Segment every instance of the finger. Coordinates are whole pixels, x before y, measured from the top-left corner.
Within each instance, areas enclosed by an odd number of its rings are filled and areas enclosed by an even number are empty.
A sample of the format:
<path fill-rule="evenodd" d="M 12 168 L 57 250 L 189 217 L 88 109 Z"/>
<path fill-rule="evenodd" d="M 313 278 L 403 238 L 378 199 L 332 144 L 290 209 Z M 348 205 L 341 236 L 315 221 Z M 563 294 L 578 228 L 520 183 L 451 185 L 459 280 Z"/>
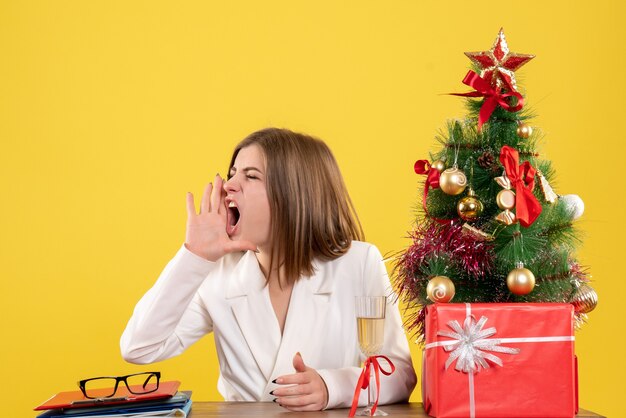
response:
<path fill-rule="evenodd" d="M 294 355 L 293 362 L 293 366 L 296 372 L 302 372 L 306 371 L 306 366 L 300 353 L 298 352 Z"/>
<path fill-rule="evenodd" d="M 301 407 L 296 407 L 280 405 L 282 406 L 286 409 L 290 411 L 297 412 L 303 412 L 320 411 L 324 408 L 323 407 L 317 404 L 312 404 Z"/>
<path fill-rule="evenodd" d="M 283 397 L 296 396 L 307 395 L 312 393 L 310 384 L 301 384 L 299 385 L 293 385 L 285 387 L 280 387 L 270 392 L 270 396 L 271 395 L 278 397 Z"/>
<path fill-rule="evenodd" d="M 276 401 L 279 405 L 288 409 L 296 411 L 305 411 L 320 410 L 321 406 L 317 396 L 310 393 L 309 395 L 286 397 L 277 398 Z"/>
<path fill-rule="evenodd" d="M 222 192 L 219 209 L 218 208 L 218 213 L 225 223 L 227 222 L 227 212 L 228 210 L 227 205 L 225 200 L 226 194 L 225 192 Z"/>
<path fill-rule="evenodd" d="M 257 246 L 253 243 L 249 241 L 231 241 L 233 240 L 227 242 L 224 248 L 226 252 L 238 252 L 250 250 L 251 251 L 258 252 Z"/>
<path fill-rule="evenodd" d="M 296 373 L 294 374 L 286 375 L 278 377 L 275 381 L 276 384 L 284 385 L 291 384 L 303 384 L 310 383 L 311 377 L 309 373 Z"/>
<path fill-rule="evenodd" d="M 193 195 L 191 192 L 187 192 L 186 200 L 187 212 L 189 218 L 197 214 L 196 213 L 194 199 Z"/>
<path fill-rule="evenodd" d="M 222 198 L 223 186 L 222 188 L 223 182 L 221 178 L 218 173 L 215 178 L 215 186 L 211 194 L 210 201 L 210 211 L 219 212 L 220 208 L 220 202 Z"/>
<path fill-rule="evenodd" d="M 225 200 L 227 193 L 224 189 L 223 186 L 220 190 L 220 196 L 218 210 L 218 214 L 223 215 L 224 219 L 226 219 L 226 215 L 228 208 L 227 209 L 227 204 Z"/>
<path fill-rule="evenodd" d="M 201 203 L 200 213 L 206 213 L 210 211 L 210 198 L 213 187 L 212 183 L 209 183 L 205 188 L 202 198 Z"/>

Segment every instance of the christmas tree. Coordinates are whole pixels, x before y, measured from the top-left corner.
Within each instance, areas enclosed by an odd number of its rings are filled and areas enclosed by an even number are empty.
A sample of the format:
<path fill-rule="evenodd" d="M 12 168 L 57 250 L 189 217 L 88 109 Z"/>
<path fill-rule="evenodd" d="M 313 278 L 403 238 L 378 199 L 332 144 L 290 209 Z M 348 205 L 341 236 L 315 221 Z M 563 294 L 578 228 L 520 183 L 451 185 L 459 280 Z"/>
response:
<path fill-rule="evenodd" d="M 468 113 L 465 119 L 450 121 L 436 137 L 442 148 L 431 155 L 429 160 L 417 160 L 414 170 L 423 177 L 423 196 L 415 227 L 411 234 L 412 245 L 398 255 L 394 271 L 395 281 L 399 295 L 409 306 L 408 328 L 413 331 L 419 341 L 423 341 L 425 309 L 428 304 L 452 302 L 565 302 L 574 304 L 576 322 L 580 325 L 597 303 L 597 296 L 588 283 L 590 276 L 575 259 L 575 251 L 580 242 L 580 234 L 573 223 L 583 214 L 584 204 L 577 195 L 559 195 L 549 186 L 556 176 L 549 160 L 542 159 L 536 147 L 542 135 L 529 124 L 531 116 L 524 106 L 524 97 L 518 90 L 514 72 L 535 56 L 510 52 L 501 29 L 493 46 L 489 51 L 465 53 L 475 65 L 462 82 L 473 88 L 473 92 L 453 94 L 466 97 Z"/>

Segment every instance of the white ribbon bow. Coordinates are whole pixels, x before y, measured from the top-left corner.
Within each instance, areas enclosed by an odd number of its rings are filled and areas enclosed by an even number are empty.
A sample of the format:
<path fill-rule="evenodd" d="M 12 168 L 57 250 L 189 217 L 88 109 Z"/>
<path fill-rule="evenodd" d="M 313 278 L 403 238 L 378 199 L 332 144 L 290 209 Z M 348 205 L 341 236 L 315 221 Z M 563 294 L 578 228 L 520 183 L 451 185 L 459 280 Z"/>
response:
<path fill-rule="evenodd" d="M 486 360 L 488 360 L 500 366 L 504 365 L 501 359 L 487 351 L 511 354 L 518 354 L 520 350 L 516 348 L 504 347 L 499 345 L 503 342 L 498 339 L 488 339 L 497 332 L 495 327 L 491 327 L 484 330 L 482 329 L 488 319 L 484 315 L 477 323 L 474 317 L 470 315 L 466 317 L 463 327 L 455 320 L 446 324 L 456 332 L 444 331 L 438 331 L 437 335 L 449 337 L 457 341 L 443 346 L 446 352 L 452 352 L 445 364 L 446 371 L 454 361 L 458 359 L 455 369 L 466 373 L 476 373 L 480 371 L 481 367 L 485 369 L 490 367 Z"/>

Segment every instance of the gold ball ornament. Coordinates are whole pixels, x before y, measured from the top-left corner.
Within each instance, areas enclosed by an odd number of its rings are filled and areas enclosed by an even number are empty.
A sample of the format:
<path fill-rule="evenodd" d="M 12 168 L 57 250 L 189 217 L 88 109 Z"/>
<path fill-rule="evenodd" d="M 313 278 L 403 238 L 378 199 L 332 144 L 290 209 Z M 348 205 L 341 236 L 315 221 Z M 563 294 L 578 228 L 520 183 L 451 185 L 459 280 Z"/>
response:
<path fill-rule="evenodd" d="M 428 299 L 434 302 L 442 303 L 446 303 L 450 301 L 454 297 L 455 293 L 455 288 L 454 284 L 451 279 L 445 276 L 436 276 L 428 281 L 426 290 Z"/>
<path fill-rule="evenodd" d="M 586 284 L 582 284 L 577 290 L 571 302 L 574 307 L 575 311 L 579 313 L 588 313 L 594 310 L 598 303 L 598 296 L 594 289 L 590 286 Z"/>
<path fill-rule="evenodd" d="M 513 294 L 518 295 L 525 295 L 531 292 L 535 285 L 535 277 L 533 273 L 528 269 L 524 268 L 524 264 L 520 262 L 516 266 L 507 276 L 507 287 Z"/>
<path fill-rule="evenodd" d="M 449 195 L 456 195 L 460 194 L 464 191 L 467 186 L 467 179 L 463 171 L 459 169 L 455 165 L 454 167 L 444 170 L 441 174 L 439 180 L 439 186 L 443 192 Z"/>
<path fill-rule="evenodd" d="M 440 172 L 440 173 L 445 170 L 445 162 L 441 160 L 436 160 L 438 161 L 434 161 L 431 165 L 431 167 Z"/>
<path fill-rule="evenodd" d="M 467 196 L 459 200 L 457 207 L 457 212 L 460 218 L 466 221 L 474 221 L 478 219 L 481 215 L 483 211 L 483 206 L 482 202 L 475 197 L 475 194 L 471 188 Z"/>
<path fill-rule="evenodd" d="M 518 127 L 516 132 L 519 137 L 523 139 L 527 139 L 531 136 L 533 131 L 531 126 L 523 123 L 520 123 Z"/>

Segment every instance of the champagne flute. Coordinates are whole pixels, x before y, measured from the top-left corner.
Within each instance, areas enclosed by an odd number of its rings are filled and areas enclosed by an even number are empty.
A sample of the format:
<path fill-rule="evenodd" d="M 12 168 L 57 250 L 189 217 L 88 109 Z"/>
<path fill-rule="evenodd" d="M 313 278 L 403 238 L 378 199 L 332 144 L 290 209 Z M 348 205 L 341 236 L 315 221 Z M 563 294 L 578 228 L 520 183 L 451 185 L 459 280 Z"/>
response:
<path fill-rule="evenodd" d="M 384 326 L 386 303 L 386 296 L 357 296 L 355 302 L 359 345 L 363 354 L 367 357 L 373 356 L 379 354 L 382 349 L 384 341 Z M 366 408 L 357 411 L 356 415 L 361 416 L 371 416 L 374 395 L 373 388 L 375 382 L 372 375 L 373 367 L 370 367 L 370 375 L 365 377 L 369 380 L 368 391 L 368 404 Z M 388 414 L 378 408 L 373 416 L 386 416 Z"/>

